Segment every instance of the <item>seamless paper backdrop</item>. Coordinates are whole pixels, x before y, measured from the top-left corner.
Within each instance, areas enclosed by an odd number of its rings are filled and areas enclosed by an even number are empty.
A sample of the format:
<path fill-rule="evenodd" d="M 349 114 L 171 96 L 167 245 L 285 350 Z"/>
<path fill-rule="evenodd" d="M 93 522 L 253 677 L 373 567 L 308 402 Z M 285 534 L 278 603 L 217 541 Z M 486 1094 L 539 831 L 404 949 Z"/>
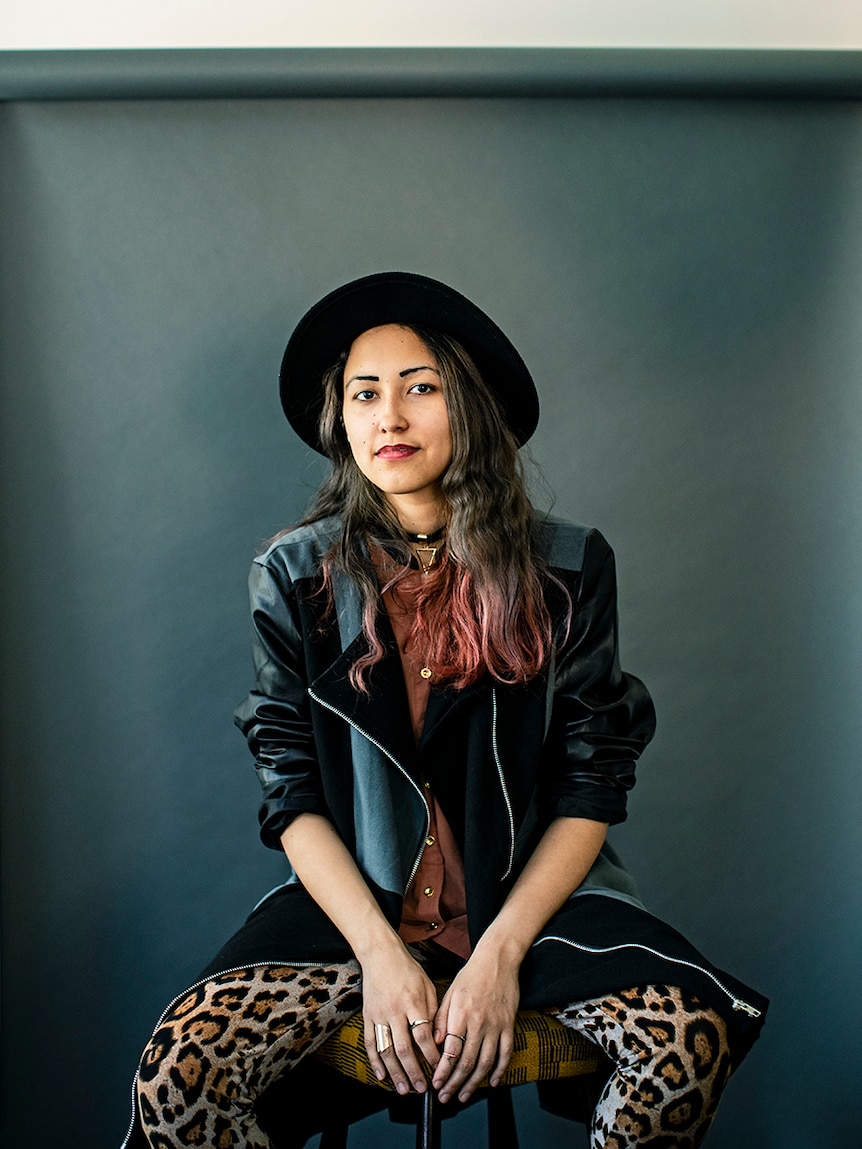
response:
<path fill-rule="evenodd" d="M 860 393 L 862 354 L 862 115 L 858 102 L 634 99 L 350 100 L 17 104 L 0 111 L 4 174 L 0 196 L 3 567 L 3 1086 L 0 1131 L 11 1146 L 113 1145 L 123 1136 L 134 1061 L 163 1003 L 190 981 L 258 897 L 281 878 L 281 862 L 256 842 L 256 781 L 230 713 L 251 682 L 244 576 L 257 543 L 296 519 L 323 472 L 281 419 L 275 380 L 285 337 L 307 305 L 342 280 L 398 267 L 442 278 L 476 299 L 512 337 L 537 377 L 545 414 L 532 448 L 561 514 L 599 525 L 618 552 L 624 661 L 656 694 L 660 734 L 643 761 L 630 821 L 614 835 L 651 905 L 722 963 L 775 998 L 766 1034 L 730 1092 L 709 1144 L 715 1149 L 800 1149 L 853 1143 L 857 1105 L 842 1064 L 859 949 Z M 522 1099 L 525 1145 L 549 1128 Z"/>

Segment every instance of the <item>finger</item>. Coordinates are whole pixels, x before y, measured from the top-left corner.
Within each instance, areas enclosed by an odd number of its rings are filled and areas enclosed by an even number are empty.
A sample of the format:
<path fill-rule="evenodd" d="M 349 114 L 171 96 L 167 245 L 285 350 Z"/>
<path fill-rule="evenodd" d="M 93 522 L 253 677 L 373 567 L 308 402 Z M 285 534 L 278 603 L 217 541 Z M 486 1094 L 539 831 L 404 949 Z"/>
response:
<path fill-rule="evenodd" d="M 444 1101 L 451 1097 L 465 1074 L 463 1069 L 472 1067 L 472 1061 L 468 1058 L 465 1062 L 465 1042 L 453 1032 L 445 1035 L 440 1060 L 432 1082 L 433 1086 L 440 1091 L 440 1100 Z"/>
<path fill-rule="evenodd" d="M 456 1092 L 460 1101 L 466 1102 L 479 1085 L 486 1079 L 493 1068 L 497 1059 L 497 1040 L 487 1037 L 481 1044 L 476 1054 L 470 1049 L 465 1048 L 465 1052 L 459 1060 L 455 1070 L 447 1085 L 445 1092 L 450 1096 Z"/>
<path fill-rule="evenodd" d="M 447 1031 L 451 1001 L 450 997 L 451 993 L 451 986 L 444 996 L 434 1016 L 433 1025 L 433 1037 L 437 1046 L 443 1046 L 445 1035 Z"/>
<path fill-rule="evenodd" d="M 406 1022 L 384 1025 L 366 1024 L 364 1042 L 370 1063 L 379 1081 L 388 1077 L 400 1095 L 409 1092 L 411 1086 L 422 1094 L 427 1088 L 427 1075 L 416 1056 L 416 1050 Z M 378 1028 L 386 1031 L 383 1036 L 389 1038 L 389 1045 L 380 1050 Z M 431 1048 L 437 1053 L 432 1041 Z"/>
<path fill-rule="evenodd" d="M 465 1038 L 464 1030 L 443 1032 L 439 1042 L 439 1057 L 436 1071 L 434 1071 L 433 1084 L 437 1087 L 451 1074 L 455 1066 L 455 1062 L 460 1058 L 464 1049 L 464 1042 L 460 1039 Z"/>
<path fill-rule="evenodd" d="M 408 1015 L 409 1021 L 409 1034 L 414 1045 L 433 1071 L 439 1061 L 440 1052 L 434 1038 L 437 1011 L 438 1007 L 436 990 L 432 982 L 426 979 L 426 995 L 424 1003 L 416 1005 L 414 1013 Z M 423 1080 L 427 1078 L 423 1066 Z"/>
<path fill-rule="evenodd" d="M 433 1031 L 433 1022 L 429 1019 L 424 1019 L 410 1023 L 411 1040 L 434 1071 L 440 1059 L 440 1051 L 434 1040 Z"/>
<path fill-rule="evenodd" d="M 379 1080 L 384 1080 L 388 1077 L 397 1092 L 401 1095 L 409 1093 L 411 1085 L 409 1077 L 405 1073 L 403 1068 L 395 1052 L 394 1044 L 384 1051 L 373 1054 L 366 1040 L 366 1049 L 368 1053 L 370 1062 L 374 1065 L 376 1055 L 376 1061 L 382 1068 L 382 1075 L 374 1068 Z"/>
<path fill-rule="evenodd" d="M 364 1044 L 371 1068 L 378 1080 L 383 1081 L 388 1075 L 388 1070 L 377 1047 L 374 1024 L 365 1019 L 364 1028 Z"/>
<path fill-rule="evenodd" d="M 366 1022 L 364 1042 L 370 1063 L 379 1081 L 384 1079 L 388 1076 L 397 1091 L 402 1095 L 408 1093 L 412 1084 L 420 1092 L 424 1092 L 426 1085 L 425 1074 L 420 1068 L 413 1052 L 413 1047 L 404 1027 L 384 1025 L 391 1043 L 384 1050 L 378 1049 L 378 1039 L 377 1026 Z"/>
<path fill-rule="evenodd" d="M 415 1090 L 420 1093 L 426 1092 L 427 1084 L 426 1074 L 418 1060 L 416 1054 L 416 1046 L 406 1023 L 393 1027 L 393 1046 L 392 1051 L 401 1069 Z"/>
<path fill-rule="evenodd" d="M 398 1093 L 403 1096 L 410 1092 L 410 1081 L 403 1069 L 400 1062 L 395 1054 L 393 1047 L 381 1055 L 387 1070 L 387 1075 Z"/>
<path fill-rule="evenodd" d="M 496 1087 L 500 1085 L 511 1060 L 514 1049 L 514 1035 L 511 1029 L 500 1035 L 497 1060 L 489 1078 L 489 1082 L 492 1087 Z"/>
<path fill-rule="evenodd" d="M 441 1052 L 438 1063 L 435 1069 L 431 1085 L 440 1092 L 450 1078 L 461 1055 L 454 1047 L 446 1048 L 444 1044 L 444 1048 Z"/>

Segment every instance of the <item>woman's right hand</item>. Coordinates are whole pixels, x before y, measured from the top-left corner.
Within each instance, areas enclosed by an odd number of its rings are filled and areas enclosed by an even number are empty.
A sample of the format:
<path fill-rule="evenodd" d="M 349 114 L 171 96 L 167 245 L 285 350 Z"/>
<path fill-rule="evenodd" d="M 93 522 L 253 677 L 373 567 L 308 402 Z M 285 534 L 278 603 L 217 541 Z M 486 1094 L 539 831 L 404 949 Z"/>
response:
<path fill-rule="evenodd" d="M 411 1087 L 421 1094 L 429 1087 L 426 1073 L 417 1054 L 421 1052 L 433 1072 L 441 1056 L 433 1038 L 433 1021 L 438 1009 L 435 987 L 422 968 L 396 936 L 388 946 L 376 948 L 373 956 L 361 961 L 363 976 L 363 1007 L 366 1048 L 372 1068 L 380 1081 L 388 1076 L 399 1093 L 406 1094 Z M 391 1044 L 384 1052 L 378 1052 L 375 1027 L 379 1025 L 388 1027 Z"/>

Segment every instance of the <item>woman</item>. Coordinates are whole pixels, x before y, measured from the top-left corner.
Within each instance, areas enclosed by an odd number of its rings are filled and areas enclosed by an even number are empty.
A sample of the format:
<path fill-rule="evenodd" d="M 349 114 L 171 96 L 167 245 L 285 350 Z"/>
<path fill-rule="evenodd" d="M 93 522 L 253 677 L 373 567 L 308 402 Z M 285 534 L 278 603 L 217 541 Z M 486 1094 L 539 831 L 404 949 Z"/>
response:
<path fill-rule="evenodd" d="M 539 406 L 530 373 L 507 337 L 473 303 L 442 283 L 409 273 L 384 273 L 346 284 L 313 306 L 291 336 L 281 370 L 281 397 L 289 422 L 305 442 L 330 457 L 332 469 L 303 524 L 279 537 L 254 562 L 250 580 L 257 686 L 237 714 L 262 782 L 261 838 L 289 858 L 291 879 L 265 898 L 191 989 L 169 1007 L 142 1059 L 138 1077 L 139 1116 L 129 1142 L 166 1147 L 194 1144 L 269 1146 L 257 1119 L 256 1098 L 361 1008 L 371 1066 L 402 1093 L 438 1089 L 440 1101 L 467 1100 L 484 1077 L 498 1085 L 508 1062 L 518 1004 L 547 1010 L 600 1045 L 615 1065 L 592 1118 L 593 1147 L 700 1145 L 731 1069 L 743 1058 L 762 1024 L 766 1001 L 708 963 L 684 938 L 644 910 L 605 833 L 623 818 L 635 760 L 653 733 L 653 709 L 644 686 L 618 667 L 613 553 L 598 532 L 539 516 L 527 501 L 517 453 L 536 427 Z M 439 1008 L 431 978 L 442 973 L 453 978 Z"/>

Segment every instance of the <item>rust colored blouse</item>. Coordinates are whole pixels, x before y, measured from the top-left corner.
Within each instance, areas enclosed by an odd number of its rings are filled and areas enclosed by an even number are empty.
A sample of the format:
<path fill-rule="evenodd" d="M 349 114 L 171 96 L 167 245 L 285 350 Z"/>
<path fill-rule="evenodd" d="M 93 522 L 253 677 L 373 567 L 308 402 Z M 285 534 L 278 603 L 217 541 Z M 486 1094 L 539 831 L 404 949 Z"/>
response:
<path fill-rule="evenodd" d="M 430 819 L 424 850 L 417 871 L 405 896 L 399 933 L 404 942 L 433 941 L 466 960 L 470 955 L 471 949 L 468 935 L 463 863 L 455 837 L 427 779 L 423 781 Z M 422 731 L 432 680 L 421 675 L 424 664 L 422 653 L 409 638 L 415 612 L 415 600 L 423 575 L 418 571 L 403 579 L 395 588 L 384 593 L 383 597 L 401 658 L 414 736 L 418 744 Z M 375 562 L 384 581 L 385 556 L 375 556 Z"/>

